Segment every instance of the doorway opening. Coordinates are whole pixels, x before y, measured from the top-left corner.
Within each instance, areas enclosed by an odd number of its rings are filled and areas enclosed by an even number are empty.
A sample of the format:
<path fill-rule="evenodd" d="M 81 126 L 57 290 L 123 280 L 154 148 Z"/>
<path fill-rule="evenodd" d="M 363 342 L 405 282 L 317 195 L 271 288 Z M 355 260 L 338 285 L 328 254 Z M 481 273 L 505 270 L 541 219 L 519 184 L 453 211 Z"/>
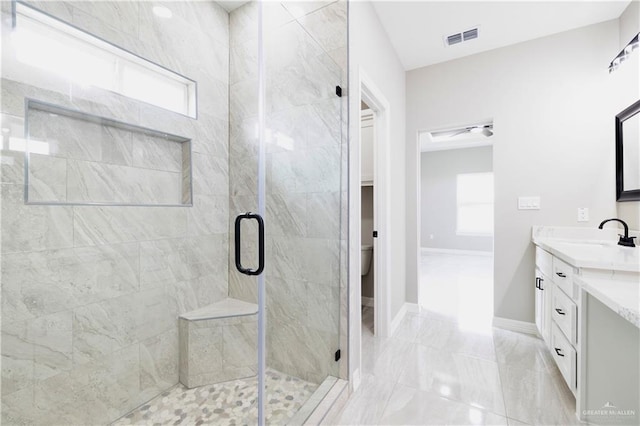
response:
<path fill-rule="evenodd" d="M 364 103 L 372 116 L 372 153 L 373 173 L 365 181 L 371 192 L 369 199 L 373 208 L 368 214 L 370 225 L 376 236 L 371 232 L 371 261 L 368 274 L 372 274 L 373 284 L 373 301 L 365 301 L 374 305 L 371 313 L 372 331 L 368 332 L 370 336 L 383 337 L 389 336 L 391 327 L 390 302 L 390 260 L 389 231 L 390 227 L 389 184 L 389 177 L 390 104 L 374 82 L 360 68 L 356 74 L 356 84 L 357 92 L 349 108 L 359 108 Z M 350 205 L 349 226 L 349 281 L 350 285 L 349 310 L 349 376 L 353 391 L 357 389 L 360 382 L 362 339 L 363 334 L 362 325 L 362 250 L 363 232 L 362 208 L 363 180 L 361 172 L 361 134 L 362 130 L 360 120 L 354 120 L 351 129 L 354 137 L 349 146 L 349 201 Z"/>
<path fill-rule="evenodd" d="M 360 194 L 361 204 L 361 284 L 362 330 L 364 339 L 375 335 L 375 309 L 376 267 L 374 245 L 374 233 L 376 229 L 375 204 L 376 200 L 374 152 L 375 146 L 375 114 L 364 101 L 361 101 L 360 122 L 360 150 L 361 180 Z"/>
<path fill-rule="evenodd" d="M 493 152 L 491 140 L 493 133 L 493 124 L 482 123 L 443 131 L 426 132 L 421 137 L 420 173 L 418 174 L 420 191 L 420 256 L 418 292 L 420 308 L 457 322 L 460 328 L 477 332 L 490 332 L 493 316 L 493 235 L 494 213 Z M 466 129 L 481 129 L 475 132 Z M 432 135 L 442 138 L 437 141 Z M 443 133 L 446 139 L 442 140 Z"/>

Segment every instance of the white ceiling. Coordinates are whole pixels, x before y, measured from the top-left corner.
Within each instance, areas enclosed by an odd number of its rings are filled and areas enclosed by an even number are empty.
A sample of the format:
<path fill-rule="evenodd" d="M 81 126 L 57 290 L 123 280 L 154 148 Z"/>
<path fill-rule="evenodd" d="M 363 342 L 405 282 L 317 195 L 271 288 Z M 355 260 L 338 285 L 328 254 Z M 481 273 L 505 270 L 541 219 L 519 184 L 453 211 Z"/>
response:
<path fill-rule="evenodd" d="M 564 1 L 450 1 L 375 1 L 373 5 L 405 69 L 409 70 L 450 60 L 605 21 L 618 18 L 631 0 L 588 1 L 584 0 Z M 472 28 L 479 25 L 479 38 L 461 44 L 445 47 L 443 37 Z"/>

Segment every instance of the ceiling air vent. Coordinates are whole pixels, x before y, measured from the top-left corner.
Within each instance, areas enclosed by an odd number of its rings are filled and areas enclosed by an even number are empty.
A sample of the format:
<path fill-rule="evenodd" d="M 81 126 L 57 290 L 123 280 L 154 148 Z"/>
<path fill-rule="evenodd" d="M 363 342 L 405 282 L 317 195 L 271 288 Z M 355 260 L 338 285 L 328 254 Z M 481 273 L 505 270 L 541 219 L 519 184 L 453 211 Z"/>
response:
<path fill-rule="evenodd" d="M 456 33 L 458 34 L 455 34 L 447 36 L 447 45 L 450 45 L 457 44 L 462 42 L 462 34 L 460 33 Z"/>
<path fill-rule="evenodd" d="M 445 43 L 446 46 L 450 46 L 461 43 L 478 38 L 479 34 L 478 27 L 476 27 L 471 29 L 461 32 L 449 35 L 444 37 Z"/>
<path fill-rule="evenodd" d="M 463 40 L 466 41 L 474 39 L 478 37 L 478 28 L 474 28 L 463 32 Z"/>

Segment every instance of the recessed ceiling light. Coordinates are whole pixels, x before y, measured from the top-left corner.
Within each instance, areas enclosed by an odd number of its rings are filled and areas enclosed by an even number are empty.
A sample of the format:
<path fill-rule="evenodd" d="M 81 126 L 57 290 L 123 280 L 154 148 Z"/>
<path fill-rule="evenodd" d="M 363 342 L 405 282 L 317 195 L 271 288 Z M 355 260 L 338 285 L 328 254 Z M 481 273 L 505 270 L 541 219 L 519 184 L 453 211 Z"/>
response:
<path fill-rule="evenodd" d="M 153 13 L 158 17 L 167 19 L 172 17 L 172 11 L 168 8 L 164 6 L 154 6 L 153 9 Z"/>

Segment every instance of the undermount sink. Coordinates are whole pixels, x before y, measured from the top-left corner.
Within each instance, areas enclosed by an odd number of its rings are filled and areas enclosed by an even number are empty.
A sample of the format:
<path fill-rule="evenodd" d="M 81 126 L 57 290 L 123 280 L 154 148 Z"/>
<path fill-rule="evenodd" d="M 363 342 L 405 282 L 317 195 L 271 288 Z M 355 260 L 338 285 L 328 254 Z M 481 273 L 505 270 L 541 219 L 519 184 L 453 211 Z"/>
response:
<path fill-rule="evenodd" d="M 569 245 L 576 247 L 588 247 L 592 248 L 597 247 L 612 247 L 616 245 L 616 242 L 590 241 L 559 241 L 559 243 Z"/>

